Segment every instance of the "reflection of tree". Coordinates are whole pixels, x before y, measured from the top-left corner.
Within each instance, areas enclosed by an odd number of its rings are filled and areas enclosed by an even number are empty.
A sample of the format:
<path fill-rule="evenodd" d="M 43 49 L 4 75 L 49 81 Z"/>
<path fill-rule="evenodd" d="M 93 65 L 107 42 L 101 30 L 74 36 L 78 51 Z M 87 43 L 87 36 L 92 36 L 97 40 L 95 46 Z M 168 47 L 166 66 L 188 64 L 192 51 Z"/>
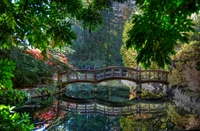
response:
<path fill-rule="evenodd" d="M 129 91 L 129 87 L 125 85 L 122 84 L 121 81 L 109 81 L 105 83 L 104 84 L 104 85 L 99 84 L 98 87 L 99 93 L 95 96 L 98 96 L 96 97 L 103 100 L 112 101 L 121 102 L 128 101 L 130 93 Z"/>
<path fill-rule="evenodd" d="M 165 109 L 162 110 L 158 109 L 154 111 L 152 111 L 149 113 L 142 112 L 138 110 L 139 111 L 135 114 L 131 116 L 121 117 L 120 120 L 120 125 L 123 129 L 125 131 L 132 131 L 136 130 L 143 131 L 152 131 L 164 129 L 168 129 L 170 125 L 170 121 L 169 120 Z M 151 107 L 155 106 L 155 104 L 154 104 L 150 105 L 148 106 Z M 143 107 L 147 105 L 141 104 L 140 106 Z"/>
<path fill-rule="evenodd" d="M 71 84 L 67 86 L 66 87 L 66 95 L 70 97 L 84 99 L 89 99 L 94 97 L 94 92 L 93 94 L 94 86 L 93 84 Z"/>
<path fill-rule="evenodd" d="M 199 125 L 200 119 L 198 116 L 197 116 L 193 114 L 188 114 L 187 112 L 187 114 L 182 110 L 178 109 L 180 108 L 174 107 L 171 103 L 168 107 L 167 113 L 168 115 L 171 119 L 174 124 L 175 124 L 177 130 L 178 129 L 193 129 L 191 130 L 196 129 L 194 130 L 199 129 L 200 129 L 200 123 Z"/>
<path fill-rule="evenodd" d="M 113 128 L 115 127 L 116 129 L 116 125 L 118 125 L 119 124 L 115 122 L 119 120 L 118 119 L 117 117 L 112 117 L 106 116 L 95 114 L 76 114 L 78 113 L 74 114 L 73 115 L 70 120 L 65 121 L 65 122 L 57 127 L 57 130 L 60 127 L 62 127 L 62 130 L 77 131 L 109 131 Z M 118 126 L 117 128 L 119 128 Z"/>
<path fill-rule="evenodd" d="M 157 117 L 153 117 L 150 119 L 149 120 L 145 114 L 142 114 L 138 117 L 137 115 L 125 117 L 121 117 L 120 120 L 120 124 L 124 131 L 130 131 L 135 130 L 148 131 L 146 130 L 153 131 L 162 129 L 166 129 L 168 125 L 166 124 L 168 119 L 167 120 L 167 115 L 165 114 L 157 114 Z"/>

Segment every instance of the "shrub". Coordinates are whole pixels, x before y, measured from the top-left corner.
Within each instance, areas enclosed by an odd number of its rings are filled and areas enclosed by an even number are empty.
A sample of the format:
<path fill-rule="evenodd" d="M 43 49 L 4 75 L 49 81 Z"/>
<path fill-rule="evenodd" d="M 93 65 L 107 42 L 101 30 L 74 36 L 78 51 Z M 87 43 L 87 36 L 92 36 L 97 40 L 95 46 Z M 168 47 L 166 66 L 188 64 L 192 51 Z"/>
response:
<path fill-rule="evenodd" d="M 9 107 L 11 106 L 0 105 L 0 130 L 3 131 L 29 131 L 33 129 L 35 125 L 31 124 L 29 115 L 26 113 L 18 114 L 20 113 L 11 113 L 13 109 L 13 108 Z"/>

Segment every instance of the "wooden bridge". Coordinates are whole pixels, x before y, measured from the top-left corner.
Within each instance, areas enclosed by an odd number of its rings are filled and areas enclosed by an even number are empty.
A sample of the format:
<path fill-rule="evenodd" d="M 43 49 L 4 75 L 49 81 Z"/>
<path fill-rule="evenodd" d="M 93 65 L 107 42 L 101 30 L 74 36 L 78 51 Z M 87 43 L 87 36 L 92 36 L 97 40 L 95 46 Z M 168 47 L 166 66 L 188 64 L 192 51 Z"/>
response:
<path fill-rule="evenodd" d="M 141 70 L 139 67 L 138 69 L 125 67 L 119 66 L 111 66 L 113 67 L 100 68 L 102 69 L 87 70 L 79 69 L 68 72 L 64 72 L 59 74 L 58 80 L 62 83 L 62 86 L 73 83 L 82 82 L 94 83 L 95 84 L 103 81 L 112 80 L 128 80 L 134 82 L 138 83 L 136 84 L 151 83 L 160 83 L 166 85 L 168 85 L 168 74 L 169 72 L 161 70 Z"/>

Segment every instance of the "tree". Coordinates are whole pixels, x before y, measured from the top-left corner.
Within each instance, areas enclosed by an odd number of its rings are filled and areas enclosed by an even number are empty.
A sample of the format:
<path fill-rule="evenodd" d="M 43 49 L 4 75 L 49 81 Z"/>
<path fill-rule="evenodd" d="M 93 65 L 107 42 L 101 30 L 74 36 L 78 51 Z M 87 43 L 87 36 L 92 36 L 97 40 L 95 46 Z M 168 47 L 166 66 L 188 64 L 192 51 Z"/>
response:
<path fill-rule="evenodd" d="M 121 47 L 120 53 L 121 53 L 123 61 L 123 64 L 128 67 L 136 68 L 137 66 L 141 66 L 141 63 L 137 63 L 136 60 L 135 60 L 138 55 L 135 49 L 133 48 L 127 48 L 126 45 L 126 41 L 130 38 L 128 37 L 128 33 L 133 27 L 133 23 L 132 25 L 130 21 L 126 21 L 125 26 L 124 24 L 123 40 L 124 44 Z M 154 69 L 158 69 L 158 66 L 154 63 L 152 62 L 150 67 L 148 68 Z"/>
<path fill-rule="evenodd" d="M 107 10 L 101 12 L 103 19 L 104 25 L 101 27 L 96 31 L 91 33 L 86 30 L 81 29 L 79 25 L 77 23 L 74 27 L 74 30 L 77 32 L 78 36 L 76 41 L 74 41 L 74 45 L 73 48 L 76 52 L 71 55 L 69 55 L 69 57 L 73 65 L 75 65 L 79 68 L 86 68 L 101 67 L 118 65 L 122 65 L 122 59 L 120 53 L 120 48 L 122 45 L 122 38 L 123 26 L 125 22 L 129 17 L 132 9 L 128 4 L 128 2 L 124 4 L 114 4 L 113 6 L 113 10 L 111 13 L 108 8 Z"/>
<path fill-rule="evenodd" d="M 176 54 L 174 48 L 178 41 L 184 43 L 188 43 L 189 37 L 187 33 L 191 31 L 194 32 L 194 25 L 192 21 L 188 16 L 191 16 L 192 13 L 197 13 L 200 9 L 199 0 L 164 0 L 160 1 L 156 0 L 136 0 L 136 4 L 139 9 L 140 13 L 137 11 L 132 15 L 131 22 L 134 26 L 129 30 L 128 35 L 129 39 L 126 42 L 126 47 L 130 48 L 131 46 L 135 49 L 137 53 L 136 62 L 142 64 L 146 68 L 150 67 L 152 62 L 156 63 L 160 67 L 164 68 L 165 65 L 171 63 L 170 55 Z"/>

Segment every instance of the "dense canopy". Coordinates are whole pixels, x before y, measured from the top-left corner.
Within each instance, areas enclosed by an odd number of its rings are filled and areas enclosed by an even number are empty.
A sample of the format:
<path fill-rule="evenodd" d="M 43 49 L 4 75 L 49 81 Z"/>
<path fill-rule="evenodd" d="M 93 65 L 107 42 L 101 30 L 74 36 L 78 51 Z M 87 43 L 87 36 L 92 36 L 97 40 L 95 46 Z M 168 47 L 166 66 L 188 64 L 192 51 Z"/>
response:
<path fill-rule="evenodd" d="M 152 62 L 156 63 L 159 67 L 163 67 L 171 62 L 170 55 L 174 54 L 175 52 L 174 48 L 178 40 L 183 43 L 185 42 L 188 43 L 188 32 L 194 31 L 193 27 L 194 25 L 192 21 L 189 17 L 194 13 L 198 13 L 200 8 L 199 4 L 200 4 L 199 0 L 136 0 L 136 4 L 138 8 L 136 10 L 131 19 L 133 26 L 128 33 L 129 38 L 126 42 L 126 47 L 132 47 L 136 50 L 138 54 L 136 58 L 137 63 L 141 63 L 146 68 L 150 67 Z"/>
<path fill-rule="evenodd" d="M 28 41 L 29 44 L 37 48 L 43 49 L 43 50 L 50 46 L 52 47 L 57 46 L 62 46 L 68 44 L 72 44 L 72 40 L 76 39 L 76 35 L 71 29 L 71 25 L 72 21 L 74 22 L 78 21 L 82 22 L 83 27 L 89 27 L 90 31 L 95 29 L 102 24 L 102 16 L 100 15 L 100 11 L 106 8 L 111 7 L 112 2 L 123 2 L 127 0 L 1 0 L 0 3 L 0 47 L 9 47 L 11 43 L 14 44 L 21 44 Z"/>

